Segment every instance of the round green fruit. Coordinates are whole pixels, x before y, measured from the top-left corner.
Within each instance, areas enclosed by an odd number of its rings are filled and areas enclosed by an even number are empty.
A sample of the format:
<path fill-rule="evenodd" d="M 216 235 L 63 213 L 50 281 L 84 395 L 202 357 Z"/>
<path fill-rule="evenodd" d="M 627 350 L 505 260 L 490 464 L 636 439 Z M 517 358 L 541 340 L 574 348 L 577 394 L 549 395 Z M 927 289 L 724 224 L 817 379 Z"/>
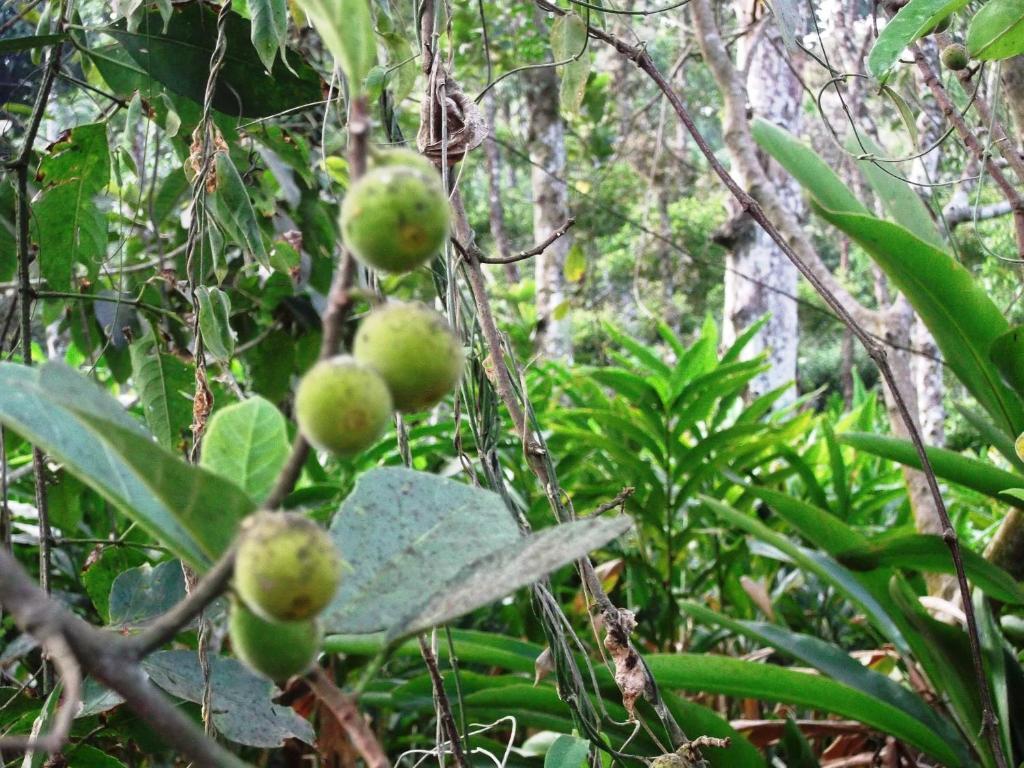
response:
<path fill-rule="evenodd" d="M 420 167 L 408 165 L 386 165 L 375 168 L 356 182 L 345 196 L 341 209 L 340 226 L 346 244 L 357 258 L 369 266 L 382 271 L 394 273 L 408 272 L 420 266 L 438 252 L 448 235 L 450 212 L 449 205 L 436 173 L 430 174 Z"/>
<path fill-rule="evenodd" d="M 445 319 L 438 313 L 420 303 L 391 303 L 371 312 L 359 326 L 354 343 L 353 353 L 358 361 L 378 371 L 390 390 L 396 408 L 404 413 L 432 407 L 451 391 L 461 376 L 464 363 L 463 349 Z"/>
<path fill-rule="evenodd" d="M 235 600 L 231 605 L 229 619 L 229 631 L 233 652 L 245 665 L 275 681 L 284 680 L 307 671 L 315 664 L 322 640 L 322 633 L 316 620 L 293 622 L 267 622 Z"/>
<path fill-rule="evenodd" d="M 945 47 L 941 52 L 940 57 L 944 66 L 950 70 L 957 71 L 965 69 L 969 63 L 969 55 L 967 50 L 962 44 L 952 44 Z"/>
<path fill-rule="evenodd" d="M 313 521 L 297 513 L 280 513 L 262 512 L 245 519 L 236 552 L 233 584 L 236 593 L 250 610 L 267 621 L 292 622 L 310 619 L 318 615 L 334 596 L 341 578 L 341 560 L 327 532 Z"/>
<path fill-rule="evenodd" d="M 393 410 L 392 400 L 387 386 L 379 374 L 349 356 L 338 356 L 316 364 L 301 380 L 296 393 L 295 412 L 300 431 L 307 441 L 318 448 L 343 456 L 353 455 L 372 445 L 385 431 Z"/>

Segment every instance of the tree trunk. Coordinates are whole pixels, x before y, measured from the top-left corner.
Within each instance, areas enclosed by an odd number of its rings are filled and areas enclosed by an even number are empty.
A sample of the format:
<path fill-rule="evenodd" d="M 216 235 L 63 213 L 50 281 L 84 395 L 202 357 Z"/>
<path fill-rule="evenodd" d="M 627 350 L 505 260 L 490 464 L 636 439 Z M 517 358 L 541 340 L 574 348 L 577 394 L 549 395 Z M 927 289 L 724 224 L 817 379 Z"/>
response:
<path fill-rule="evenodd" d="M 567 190 L 564 181 L 566 159 L 564 127 L 559 110 L 559 82 L 555 70 L 549 66 L 528 71 L 526 78 L 526 97 L 529 116 L 529 152 L 532 164 L 531 179 L 533 198 L 533 231 L 536 241 L 540 242 L 565 223 L 568 216 Z M 534 259 L 535 270 L 537 323 L 536 350 L 547 358 L 570 359 L 572 354 L 571 329 L 567 312 L 557 319 L 556 312 L 565 300 L 564 264 L 571 242 L 570 236 L 565 234 Z"/>
<path fill-rule="evenodd" d="M 765 325 L 747 346 L 743 357 L 750 358 L 767 350 L 771 367 L 751 382 L 749 394 L 751 398 L 795 381 L 799 333 L 796 303 L 790 297 L 796 296 L 798 273 L 796 268 L 760 227 L 741 227 L 726 261 L 723 342 L 728 345 L 749 325 L 765 314 L 771 315 Z M 802 89 L 783 56 L 779 55 L 781 39 L 773 20 L 769 22 L 762 35 L 749 35 L 741 38 L 739 55 L 747 64 L 746 88 L 749 106 L 754 114 L 794 133 L 799 131 Z M 805 214 L 802 193 L 793 177 L 771 161 L 766 172 L 783 207 L 797 221 Z M 755 6 L 745 0 L 738 0 L 735 7 L 744 23 L 752 23 L 748 12 Z M 795 400 L 795 387 L 791 387 L 775 406 L 784 406 Z M 736 169 L 739 182 L 748 189 L 754 180 L 746 177 L 739 165 Z M 746 48 L 747 41 L 753 41 L 753 48 Z"/>
<path fill-rule="evenodd" d="M 1001 62 L 1002 82 L 1006 101 L 1012 115 L 1015 128 L 1015 138 L 1018 144 L 1024 143 L 1024 55 L 1019 55 Z"/>

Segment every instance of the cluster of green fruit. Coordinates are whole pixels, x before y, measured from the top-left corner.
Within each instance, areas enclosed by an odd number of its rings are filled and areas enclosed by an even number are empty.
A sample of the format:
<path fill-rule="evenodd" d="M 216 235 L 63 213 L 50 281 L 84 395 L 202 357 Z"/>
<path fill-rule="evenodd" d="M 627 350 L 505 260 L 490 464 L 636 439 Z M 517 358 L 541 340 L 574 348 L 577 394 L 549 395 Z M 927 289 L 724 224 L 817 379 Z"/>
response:
<path fill-rule="evenodd" d="M 315 661 L 321 645 L 322 632 L 317 618 L 336 593 L 341 577 L 341 560 L 329 536 L 319 525 L 300 514 L 261 512 L 249 517 L 243 525 L 236 553 L 233 584 L 234 592 L 229 618 L 229 633 L 235 655 L 251 668 L 274 680 L 282 680 L 308 671 Z"/>
<path fill-rule="evenodd" d="M 422 304 L 394 302 L 373 310 L 359 326 L 351 356 L 340 356 L 319 362 L 303 377 L 296 394 L 295 412 L 301 433 L 313 446 L 345 457 L 371 446 L 382 435 L 394 410 L 405 412 L 419 411 L 437 404 L 454 386 L 462 372 L 464 359 L 461 345 L 442 316 Z M 450 208 L 435 168 L 427 159 L 411 151 L 398 148 L 373 157 L 373 168 L 353 185 L 343 200 L 339 224 L 347 247 L 362 262 L 375 269 L 395 273 L 408 272 L 420 266 L 438 252 L 449 232 Z"/>
<path fill-rule="evenodd" d="M 392 302 L 374 310 L 359 324 L 351 356 L 343 355 L 319 362 L 302 378 L 296 394 L 295 411 L 300 431 L 313 446 L 343 456 L 353 455 L 372 445 L 385 430 L 393 411 L 412 412 L 426 409 L 438 403 L 455 385 L 461 376 L 464 363 L 463 347 L 443 317 L 423 304 Z"/>

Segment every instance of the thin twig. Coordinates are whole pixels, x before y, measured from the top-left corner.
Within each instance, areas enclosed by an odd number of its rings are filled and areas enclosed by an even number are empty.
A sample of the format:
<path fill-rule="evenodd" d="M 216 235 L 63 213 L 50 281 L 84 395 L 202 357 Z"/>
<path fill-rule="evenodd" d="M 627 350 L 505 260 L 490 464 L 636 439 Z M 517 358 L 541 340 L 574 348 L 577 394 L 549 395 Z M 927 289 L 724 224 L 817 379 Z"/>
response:
<path fill-rule="evenodd" d="M 11 736 L 0 739 L 0 750 L 8 750 L 32 752 L 37 751 L 55 755 L 59 753 L 67 743 L 73 722 L 81 701 L 82 676 L 78 663 L 64 638 L 59 634 L 54 634 L 41 642 L 44 650 L 52 661 L 63 685 L 62 696 L 63 700 L 57 711 L 50 729 L 45 735 L 21 735 Z"/>
<path fill-rule="evenodd" d="M 450 704 L 444 685 L 444 681 L 439 670 L 437 658 L 423 634 L 418 637 L 420 653 L 427 667 L 432 685 L 434 698 L 437 703 L 442 725 L 451 746 L 452 755 L 456 765 L 462 768 L 468 765 L 467 758 L 462 747 L 458 728 L 455 723 Z"/>
<path fill-rule="evenodd" d="M 344 694 L 325 673 L 323 669 L 317 667 L 305 677 L 315 696 L 333 716 L 344 731 L 369 768 L 389 768 L 390 763 L 374 732 L 367 724 L 352 698 Z"/>
<path fill-rule="evenodd" d="M 483 254 L 477 257 L 480 263 L 491 264 L 510 264 L 525 260 L 539 255 L 557 240 L 566 234 L 576 223 L 575 217 L 569 217 L 564 224 L 556 229 L 542 242 L 529 249 L 507 257 L 489 257 Z"/>

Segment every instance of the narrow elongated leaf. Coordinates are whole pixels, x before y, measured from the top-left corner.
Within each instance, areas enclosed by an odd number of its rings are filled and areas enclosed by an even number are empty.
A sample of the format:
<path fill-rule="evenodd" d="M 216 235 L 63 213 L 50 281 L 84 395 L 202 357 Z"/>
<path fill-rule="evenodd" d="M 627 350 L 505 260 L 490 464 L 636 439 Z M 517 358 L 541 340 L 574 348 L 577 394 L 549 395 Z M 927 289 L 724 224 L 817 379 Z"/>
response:
<path fill-rule="evenodd" d="M 872 217 L 812 150 L 786 131 L 759 119 L 752 129 L 757 142 L 795 177 L 810 194 L 816 212 L 844 232 L 866 250 L 910 301 L 933 335 L 951 369 L 1006 433 L 1014 435 L 1024 431 L 1024 407 L 1019 397 L 1003 383 L 988 355 L 994 341 L 1009 329 L 1005 317 L 967 270 L 944 251 L 918 238 L 901 226 Z"/>
<path fill-rule="evenodd" d="M 572 114 L 578 113 L 582 103 L 590 68 L 589 54 L 587 50 L 588 37 L 586 23 L 574 11 L 556 18 L 552 25 L 550 37 L 553 58 L 557 62 L 566 62 L 560 68 L 560 103 L 563 110 Z"/>
<path fill-rule="evenodd" d="M 954 566 L 948 547 L 940 535 L 906 534 L 862 547 L 855 548 L 837 555 L 839 562 L 853 569 L 860 570 L 889 567 L 895 567 L 934 573 L 955 573 Z M 1008 573 L 968 548 L 961 545 L 961 554 L 968 579 L 978 588 L 993 598 L 1009 604 L 1017 605 L 1024 604 L 1024 591 Z"/>
<path fill-rule="evenodd" d="M 988 0 L 971 20 L 966 39 L 966 45 L 971 58 L 982 60 L 995 60 L 1008 58 L 1024 52 L 1024 8 L 1018 0 Z"/>
<path fill-rule="evenodd" d="M 833 713 L 856 720 L 913 745 L 949 766 L 964 765 L 955 751 L 930 729 L 897 707 L 850 687 L 819 676 L 771 665 L 714 655 L 675 654 L 667 655 L 654 654 L 645 657 L 654 677 L 661 687 L 787 703 Z"/>
<path fill-rule="evenodd" d="M 104 440 L 105 430 L 96 431 L 93 424 L 84 421 L 68 406 L 73 402 L 89 409 L 98 421 L 101 416 L 105 425 L 116 424 L 123 430 L 133 430 L 140 441 L 152 442 L 143 431 L 107 393 L 69 369 L 57 363 L 48 363 L 38 368 L 29 368 L 9 363 L 0 363 L 0 421 L 62 462 L 65 468 L 139 524 L 174 553 L 192 564 L 201 566 L 207 561 L 202 550 L 175 515 L 175 511 L 155 495 L 117 448 Z"/>
<path fill-rule="evenodd" d="M 261 397 L 253 397 L 245 401 L 227 406 L 215 412 L 208 424 L 201 459 L 202 466 L 223 477 L 231 480 L 245 491 L 257 504 L 267 497 L 289 453 L 286 420 L 274 405 Z"/>
<path fill-rule="evenodd" d="M 747 491 L 766 503 L 801 534 L 809 542 L 833 556 L 848 550 L 869 545 L 869 540 L 855 528 L 848 525 L 839 518 L 829 512 L 804 501 L 775 490 L 755 485 L 745 485 Z"/>
<path fill-rule="evenodd" d="M 317 30 L 324 44 L 334 57 L 336 62 L 347 78 L 352 89 L 357 92 L 362 90 L 364 79 L 376 63 L 376 44 L 373 27 L 373 21 L 368 0 L 298 0 L 299 5 Z"/>
<path fill-rule="evenodd" d="M 978 632 L 992 696 L 999 724 L 999 730 L 1004 754 L 1012 754 L 1011 743 L 1012 739 L 1011 728 L 1014 720 L 1010 710 L 1009 689 L 1007 675 L 1007 660 L 1011 664 L 1018 664 L 1013 654 L 1008 653 L 1002 634 L 995 620 L 990 603 L 980 591 L 976 591 L 973 596 L 974 609 L 977 620 Z"/>
<path fill-rule="evenodd" d="M 182 446 L 182 433 L 190 425 L 192 417 L 192 404 L 190 396 L 194 387 L 194 379 L 187 365 L 175 356 L 161 354 L 151 334 L 130 345 L 130 355 L 135 386 L 139 394 L 147 424 L 161 445 L 170 450 L 179 450 Z"/>
<path fill-rule="evenodd" d="M 283 58 L 285 54 L 285 42 L 287 34 L 287 0 L 249 0 L 249 7 L 251 18 L 251 41 L 261 61 L 268 72 L 272 72 L 276 54 L 280 50 Z"/>
<path fill-rule="evenodd" d="M 958 754 L 962 763 L 969 763 L 970 750 L 953 725 L 936 714 L 935 710 L 919 696 L 886 676 L 870 669 L 851 657 L 839 647 L 809 635 L 795 633 L 774 624 L 750 621 L 739 621 L 714 612 L 698 604 L 687 601 L 680 604 L 683 610 L 703 623 L 719 625 L 764 644 L 804 664 L 811 666 L 834 680 L 900 709 L 928 728 Z"/>
<path fill-rule="evenodd" d="M 67 39 L 67 35 L 62 33 L 57 33 L 8 38 L 0 40 L 0 56 L 25 50 L 30 50 L 45 47 L 62 43 Z"/>
<path fill-rule="evenodd" d="M 398 468 L 379 468 L 362 474 L 331 524 L 331 535 L 351 571 L 343 580 L 340 590 L 321 618 L 327 632 L 362 633 L 386 630 L 391 638 L 439 624 L 497 599 L 618 536 L 631 525 L 627 517 L 582 520 L 523 538 L 499 495 L 424 473 Z"/>
<path fill-rule="evenodd" d="M 876 40 L 868 57 L 868 69 L 875 78 L 884 81 L 902 53 L 911 43 L 928 33 L 941 21 L 951 14 L 966 6 L 970 0 L 910 0 L 894 17 L 890 19 Z"/>
<path fill-rule="evenodd" d="M 780 747 L 787 768 L 820 768 L 820 765 L 814 755 L 809 743 L 792 718 L 787 716 Z"/>
<path fill-rule="evenodd" d="M 1015 326 L 994 340 L 989 351 L 990 358 L 999 371 L 1005 381 L 1019 396 L 1024 394 L 1024 326 Z"/>
<path fill-rule="evenodd" d="M 926 452 L 935 472 L 939 477 L 1008 503 L 1016 504 L 1017 500 L 1003 493 L 1006 489 L 1024 486 L 1024 476 L 1003 470 L 989 463 L 940 448 L 928 447 Z M 866 433 L 846 433 L 839 436 L 840 442 L 866 452 L 919 469 L 920 463 L 915 448 L 910 442 L 896 438 Z"/>
<path fill-rule="evenodd" d="M 217 12 L 204 3 L 177 4 L 166 30 L 159 10 L 150 10 L 141 19 L 137 30 L 129 32 L 124 22 L 105 28 L 105 32 L 115 38 L 125 49 L 138 69 L 171 90 L 201 104 L 209 74 L 209 64 L 217 36 Z M 264 117 L 322 100 L 319 78 L 309 65 L 297 60 L 292 63 L 296 75 L 281 61 L 276 62 L 271 73 L 267 74 L 259 55 L 251 43 L 252 31 L 250 22 L 235 13 L 229 13 L 225 25 L 227 45 L 223 66 L 217 79 L 213 102 L 214 108 L 231 116 Z"/>

